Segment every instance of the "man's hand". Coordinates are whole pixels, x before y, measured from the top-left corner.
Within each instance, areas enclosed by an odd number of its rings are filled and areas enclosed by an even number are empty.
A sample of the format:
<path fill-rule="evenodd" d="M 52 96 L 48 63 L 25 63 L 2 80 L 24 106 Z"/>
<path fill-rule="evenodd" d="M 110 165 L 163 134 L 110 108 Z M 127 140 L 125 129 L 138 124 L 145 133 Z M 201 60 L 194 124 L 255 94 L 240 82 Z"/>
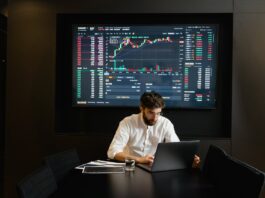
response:
<path fill-rule="evenodd" d="M 137 163 L 152 165 L 152 164 L 154 160 L 154 156 L 152 155 L 145 155 L 147 156 L 139 157 L 137 161 L 136 159 Z"/>
<path fill-rule="evenodd" d="M 194 155 L 194 160 L 193 161 L 192 168 L 199 168 L 200 164 L 200 157 L 196 155 Z"/>
<path fill-rule="evenodd" d="M 141 157 L 137 157 L 132 155 L 129 155 L 124 152 L 120 152 L 116 154 L 114 158 L 115 160 L 122 161 L 124 162 L 126 158 L 132 159 L 136 161 L 136 163 L 140 163 L 145 164 L 152 165 L 152 164 L 154 160 L 154 156 L 149 154 L 145 156 Z"/>

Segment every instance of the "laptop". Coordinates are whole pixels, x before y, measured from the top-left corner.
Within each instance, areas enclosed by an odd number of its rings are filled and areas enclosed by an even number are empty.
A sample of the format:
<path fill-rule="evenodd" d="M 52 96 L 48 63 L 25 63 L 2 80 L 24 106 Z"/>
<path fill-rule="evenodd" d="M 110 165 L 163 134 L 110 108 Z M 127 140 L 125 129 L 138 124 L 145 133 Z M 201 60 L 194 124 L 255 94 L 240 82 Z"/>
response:
<path fill-rule="evenodd" d="M 173 170 L 184 169 L 188 169 L 192 167 L 192 164 L 194 159 L 194 155 L 197 153 L 200 141 L 201 140 L 191 140 L 189 141 L 172 142 L 168 143 L 160 143 L 158 144 L 154 159 L 152 166 L 145 164 L 137 164 L 137 166 L 141 168 L 150 172 L 168 171 Z"/>

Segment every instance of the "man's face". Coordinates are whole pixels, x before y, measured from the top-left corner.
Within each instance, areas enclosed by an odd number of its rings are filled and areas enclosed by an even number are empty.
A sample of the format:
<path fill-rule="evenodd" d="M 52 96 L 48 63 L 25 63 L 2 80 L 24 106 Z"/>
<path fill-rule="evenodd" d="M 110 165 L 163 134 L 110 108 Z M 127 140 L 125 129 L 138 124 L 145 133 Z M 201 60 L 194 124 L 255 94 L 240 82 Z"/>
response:
<path fill-rule="evenodd" d="M 142 108 L 143 118 L 144 121 L 146 125 L 152 126 L 156 124 L 157 121 L 159 116 L 160 116 L 162 109 L 163 108 L 156 108 L 152 109 L 146 108 Z"/>

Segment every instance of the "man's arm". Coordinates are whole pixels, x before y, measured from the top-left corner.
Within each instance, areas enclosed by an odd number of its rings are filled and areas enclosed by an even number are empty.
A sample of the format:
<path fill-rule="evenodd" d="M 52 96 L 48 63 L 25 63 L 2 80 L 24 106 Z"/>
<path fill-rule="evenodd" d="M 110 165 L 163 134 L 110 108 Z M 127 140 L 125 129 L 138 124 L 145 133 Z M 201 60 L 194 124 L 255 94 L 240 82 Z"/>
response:
<path fill-rule="evenodd" d="M 136 163 L 149 164 L 151 165 L 153 162 L 154 158 L 155 157 L 151 155 L 147 155 L 142 157 L 138 157 L 131 155 L 127 154 L 124 152 L 120 152 L 118 153 L 114 156 L 115 161 L 116 160 L 121 161 L 125 161 L 126 157 L 127 159 L 131 159 L 135 160 Z"/>
<path fill-rule="evenodd" d="M 171 121 L 169 121 L 166 126 L 165 140 L 165 142 L 179 142 L 180 140 L 175 131 L 173 124 L 172 125 Z"/>
<path fill-rule="evenodd" d="M 118 153 L 123 152 L 124 149 L 129 139 L 129 128 L 125 121 L 126 120 L 124 120 L 120 122 L 118 129 L 117 129 L 112 141 L 107 152 L 108 158 L 113 159 L 115 159 L 115 157 L 117 154 Z"/>

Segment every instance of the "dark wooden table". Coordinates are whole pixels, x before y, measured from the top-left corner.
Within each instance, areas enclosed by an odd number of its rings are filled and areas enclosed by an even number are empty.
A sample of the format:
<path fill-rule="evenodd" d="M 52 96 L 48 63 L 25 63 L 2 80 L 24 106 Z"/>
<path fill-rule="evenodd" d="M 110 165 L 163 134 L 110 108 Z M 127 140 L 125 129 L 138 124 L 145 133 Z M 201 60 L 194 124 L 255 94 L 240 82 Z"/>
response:
<path fill-rule="evenodd" d="M 58 190 L 50 198 L 87 198 L 91 197 L 118 198 L 170 198 L 172 197 L 177 198 L 208 198 L 206 197 L 212 198 L 216 197 L 215 193 L 214 186 L 204 178 L 199 170 L 182 170 L 152 173 L 147 172 L 137 167 L 134 172 L 130 172 L 111 174 L 82 174 L 81 170 L 72 170 L 63 180 L 58 186 Z"/>

